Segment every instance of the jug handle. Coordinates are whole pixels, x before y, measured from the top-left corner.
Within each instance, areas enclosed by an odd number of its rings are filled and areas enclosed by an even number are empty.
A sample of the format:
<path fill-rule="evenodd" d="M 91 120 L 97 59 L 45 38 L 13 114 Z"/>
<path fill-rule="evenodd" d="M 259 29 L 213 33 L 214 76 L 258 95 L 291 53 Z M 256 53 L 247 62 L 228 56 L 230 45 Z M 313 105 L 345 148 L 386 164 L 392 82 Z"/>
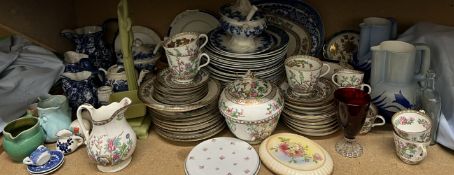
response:
<path fill-rule="evenodd" d="M 421 65 L 419 73 L 416 75 L 416 79 L 419 80 L 420 80 L 424 79 L 426 74 L 430 67 L 430 49 L 427 45 L 419 43 L 415 44 L 415 45 L 417 53 L 418 51 L 422 51 Z"/>
<path fill-rule="evenodd" d="M 89 112 L 91 116 L 92 114 L 93 106 L 86 104 L 82 104 L 82 105 L 78 107 L 77 111 L 76 115 L 77 113 L 77 119 L 80 125 L 80 127 L 86 139 L 85 140 L 85 144 L 88 144 L 86 143 L 90 136 L 89 135 L 89 131 L 85 128 L 82 117 L 82 110 L 85 109 L 89 111 L 87 112 Z"/>

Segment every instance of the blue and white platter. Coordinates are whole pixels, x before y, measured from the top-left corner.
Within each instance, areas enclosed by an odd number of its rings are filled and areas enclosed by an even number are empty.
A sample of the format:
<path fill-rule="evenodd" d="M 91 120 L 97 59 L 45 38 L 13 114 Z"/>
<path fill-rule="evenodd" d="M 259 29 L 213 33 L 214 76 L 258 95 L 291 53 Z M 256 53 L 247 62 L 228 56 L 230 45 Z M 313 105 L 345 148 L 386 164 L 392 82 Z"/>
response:
<path fill-rule="evenodd" d="M 321 18 L 317 11 L 309 5 L 300 0 L 251 0 L 251 2 L 264 12 L 267 17 L 268 22 L 272 24 L 280 27 L 287 31 L 291 38 L 288 52 L 289 56 L 299 54 L 318 55 L 323 47 L 324 35 L 324 30 Z M 309 37 L 309 42 L 307 37 Z"/>
<path fill-rule="evenodd" d="M 53 150 L 54 151 L 50 151 L 51 157 L 49 161 L 45 164 L 40 166 L 29 165 L 28 164 L 27 169 L 30 174 L 49 174 L 59 169 L 63 163 L 64 161 L 64 155 L 62 152 Z"/>

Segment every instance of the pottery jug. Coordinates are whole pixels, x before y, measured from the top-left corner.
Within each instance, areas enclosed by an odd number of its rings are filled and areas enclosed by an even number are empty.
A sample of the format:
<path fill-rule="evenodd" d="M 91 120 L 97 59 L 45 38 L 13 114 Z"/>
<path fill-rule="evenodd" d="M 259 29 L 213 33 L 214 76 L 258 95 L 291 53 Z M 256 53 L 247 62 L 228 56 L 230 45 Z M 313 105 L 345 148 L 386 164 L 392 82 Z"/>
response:
<path fill-rule="evenodd" d="M 103 72 L 105 74 L 106 80 L 105 85 L 107 86 L 111 86 L 114 93 L 115 92 L 127 91 L 128 89 L 127 77 L 125 69 L 123 65 L 112 65 L 106 72 L 106 70 L 102 68 L 98 69 Z M 144 69 L 139 73 L 138 80 L 138 84 L 139 86 L 141 82 L 144 77 L 149 71 Z M 137 70 L 135 73 L 136 73 L 137 76 Z"/>
<path fill-rule="evenodd" d="M 3 147 L 5 151 L 9 156 L 13 160 L 17 162 L 22 162 L 23 159 L 28 156 L 39 146 L 43 144 L 46 136 L 43 130 L 39 125 L 39 119 L 32 117 L 23 117 L 12 121 L 6 125 L 3 131 Z"/>
<path fill-rule="evenodd" d="M 62 74 L 63 78 L 62 79 L 62 86 L 65 94 L 68 98 L 70 107 L 75 111 L 81 104 L 88 103 L 95 106 L 98 106 L 97 90 L 94 81 L 94 77 L 92 76 L 92 72 L 86 71 L 76 73 L 72 73 L 66 72 Z"/>
<path fill-rule="evenodd" d="M 83 138 L 80 136 L 75 135 L 70 131 L 65 129 L 60 131 L 56 134 L 58 138 L 56 145 L 56 149 L 64 153 L 65 154 L 69 154 L 73 152 L 80 146 L 83 144 Z"/>
<path fill-rule="evenodd" d="M 368 82 L 371 66 L 371 62 L 372 54 L 371 47 L 375 46 L 384 41 L 394 39 L 397 35 L 397 24 L 395 20 L 391 19 L 375 17 L 370 17 L 363 19 L 363 22 L 359 25 L 361 29 L 360 32 L 359 48 L 357 56 L 353 59 L 353 63 L 354 67 L 365 72 L 365 82 Z"/>
<path fill-rule="evenodd" d="M 44 130 L 46 134 L 46 142 L 57 142 L 57 132 L 64 129 L 69 129 L 71 122 L 71 113 L 68 105 L 68 101 L 66 97 L 62 95 L 53 95 L 44 99 L 39 98 L 38 107 L 37 105 L 40 125 Z"/>
<path fill-rule="evenodd" d="M 104 43 L 103 38 L 104 32 L 102 26 L 87 26 L 79 28 L 73 30 L 71 29 L 66 29 L 61 32 L 61 35 L 68 39 L 72 41 L 75 46 L 75 51 L 79 53 L 83 53 L 88 55 L 91 62 L 95 67 L 102 68 L 106 69 L 112 65 L 112 52 L 110 48 L 106 46 L 105 41 Z"/>
<path fill-rule="evenodd" d="M 124 113 L 131 103 L 129 98 L 125 97 L 119 102 L 114 102 L 106 106 L 103 106 L 97 109 L 90 105 L 85 104 L 80 106 L 77 111 L 77 118 L 80 124 L 80 126 L 86 138 L 85 143 L 87 147 L 87 151 L 89 156 L 92 160 L 96 161 L 98 170 L 105 172 L 117 172 L 124 168 L 129 164 L 136 145 L 136 135 L 125 119 Z M 92 128 L 91 133 L 83 126 L 82 110 L 86 110 L 90 113 L 91 117 Z"/>
<path fill-rule="evenodd" d="M 417 92 L 418 86 L 417 81 L 423 79 L 430 66 L 430 48 L 422 44 L 414 45 L 400 41 L 384 41 L 377 46 L 371 47 L 372 53 L 371 85 L 373 90 L 371 94 L 372 100 L 378 108 L 380 114 L 384 116 L 389 122 L 389 118 L 396 112 L 406 109 L 414 108 L 417 98 Z"/>

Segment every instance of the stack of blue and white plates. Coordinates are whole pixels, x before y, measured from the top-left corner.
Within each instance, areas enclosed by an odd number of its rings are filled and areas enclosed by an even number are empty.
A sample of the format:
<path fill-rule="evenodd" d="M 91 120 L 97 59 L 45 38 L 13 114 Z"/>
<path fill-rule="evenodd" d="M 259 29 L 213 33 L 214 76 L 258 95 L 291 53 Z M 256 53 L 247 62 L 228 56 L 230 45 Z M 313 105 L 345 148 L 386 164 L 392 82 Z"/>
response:
<path fill-rule="evenodd" d="M 282 29 L 269 25 L 266 31 L 256 38 L 258 43 L 255 51 L 250 53 L 235 53 L 228 48 L 227 44 L 230 36 L 224 32 L 220 27 L 213 30 L 208 34 L 209 38 L 209 41 L 205 48 L 205 52 L 210 55 L 210 64 L 207 66 L 212 78 L 219 80 L 223 85 L 236 79 L 241 77 L 249 70 L 253 72 L 260 78 L 276 83 L 280 82 L 285 75 L 284 61 L 286 56 L 289 39 L 288 34 Z"/>

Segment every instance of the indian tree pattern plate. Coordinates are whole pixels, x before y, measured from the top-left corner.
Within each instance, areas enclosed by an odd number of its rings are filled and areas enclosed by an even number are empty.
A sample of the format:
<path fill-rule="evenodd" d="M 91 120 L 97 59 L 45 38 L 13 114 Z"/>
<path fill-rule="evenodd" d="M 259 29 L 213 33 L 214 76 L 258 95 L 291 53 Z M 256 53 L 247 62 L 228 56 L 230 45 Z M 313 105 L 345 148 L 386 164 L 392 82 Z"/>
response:
<path fill-rule="evenodd" d="M 187 157 L 185 163 L 185 169 L 187 174 L 192 175 L 252 175 L 257 173 L 260 162 L 259 156 L 253 147 L 244 141 L 235 138 L 225 137 L 219 137 L 204 141 L 193 148 Z"/>
<path fill-rule="evenodd" d="M 270 136 L 259 146 L 259 154 L 262 161 L 270 170 L 277 174 L 296 175 L 303 174 L 326 175 L 331 174 L 333 170 L 333 161 L 328 152 L 319 145 L 311 140 L 305 137 L 294 134 L 286 133 L 281 133 Z"/>
<path fill-rule="evenodd" d="M 321 51 L 323 43 L 324 37 L 324 30 L 322 21 L 320 16 L 316 10 L 309 5 L 302 1 L 298 0 L 251 0 L 251 2 L 268 15 L 276 16 L 275 20 L 276 19 L 286 19 L 296 24 L 302 28 L 308 33 L 310 37 L 311 45 L 309 55 L 315 56 Z M 296 30 L 290 29 L 297 34 L 298 30 L 295 29 Z M 296 46 L 289 46 L 292 48 L 296 48 Z M 305 39 L 303 38 L 299 38 L 300 41 Z M 289 28 L 284 26 L 283 28 Z M 303 52 L 298 54 L 304 54 Z M 273 23 L 272 19 L 270 22 Z"/>
<path fill-rule="evenodd" d="M 211 45 L 224 51 L 235 53 L 235 52 L 231 50 L 229 45 L 229 41 L 231 37 L 221 28 L 217 28 L 210 33 L 209 37 L 209 41 Z M 273 38 L 266 32 L 263 32 L 263 33 L 255 38 L 254 37 L 254 42 L 255 42 L 257 46 L 255 50 L 251 52 L 255 54 L 264 52 L 270 49 L 274 42 Z"/>
<path fill-rule="evenodd" d="M 332 38 L 327 41 L 323 49 L 323 54 L 326 59 L 336 61 L 340 61 L 345 63 L 349 63 L 353 61 L 353 56 L 357 54 L 359 45 L 359 39 L 360 37 L 359 32 L 355 31 L 342 31 L 340 32 L 335 34 Z"/>
<path fill-rule="evenodd" d="M 167 37 L 168 36 L 172 36 L 179 33 L 184 32 L 194 32 L 206 34 L 212 30 L 220 26 L 220 23 L 216 17 L 209 13 L 201 10 L 196 9 L 194 10 L 186 10 L 177 15 L 172 22 L 168 31 Z"/>

